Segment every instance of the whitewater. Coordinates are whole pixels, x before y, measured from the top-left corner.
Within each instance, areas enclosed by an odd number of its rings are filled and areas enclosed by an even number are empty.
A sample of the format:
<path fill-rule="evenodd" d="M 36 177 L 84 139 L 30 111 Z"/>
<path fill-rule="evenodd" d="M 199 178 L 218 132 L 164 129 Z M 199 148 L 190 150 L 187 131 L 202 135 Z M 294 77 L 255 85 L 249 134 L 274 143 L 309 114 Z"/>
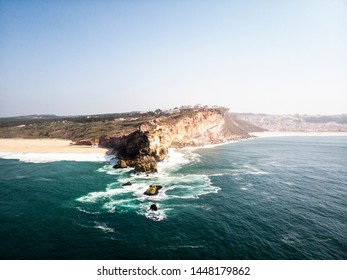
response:
<path fill-rule="evenodd" d="M 177 150 L 171 149 L 167 160 L 158 164 L 159 173 L 148 175 L 136 175 L 131 168 L 113 169 L 116 160 L 113 156 L 95 155 L 30 154 L 0 153 L 0 237 L 2 241 L 0 255 L 3 259 L 346 259 L 347 205 L 347 136 L 326 137 L 294 137 L 258 138 L 212 147 Z M 163 185 L 157 196 L 147 196 L 143 194 L 150 184 Z M 150 211 L 150 204 L 156 204 L 159 211 Z M 129 181 L 132 185 L 122 186 Z"/>

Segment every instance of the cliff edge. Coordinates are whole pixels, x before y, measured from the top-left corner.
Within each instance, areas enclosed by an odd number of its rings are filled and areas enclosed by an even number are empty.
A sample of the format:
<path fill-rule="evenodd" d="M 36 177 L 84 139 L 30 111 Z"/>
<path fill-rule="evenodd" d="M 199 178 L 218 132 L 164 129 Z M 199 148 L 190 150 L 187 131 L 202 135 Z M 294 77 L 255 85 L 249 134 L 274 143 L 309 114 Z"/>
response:
<path fill-rule="evenodd" d="M 156 162 L 164 160 L 168 153 L 168 148 L 174 148 L 203 146 L 209 144 L 217 144 L 229 141 L 242 139 L 250 137 L 248 133 L 239 126 L 237 122 L 229 113 L 227 108 L 221 107 L 216 108 L 205 108 L 185 110 L 178 113 L 160 117 L 149 120 L 140 124 L 137 129 L 126 135 L 118 136 L 101 136 L 99 140 L 99 146 L 109 148 L 113 148 L 117 153 L 120 162 L 114 167 L 122 168 L 130 166 L 135 168 L 135 172 L 157 172 L 157 167 Z"/>
<path fill-rule="evenodd" d="M 216 144 L 250 137 L 248 133 L 250 125 L 234 116 L 230 115 L 227 108 L 216 106 L 212 107 L 196 105 L 196 106 L 184 106 L 163 111 L 159 109 L 147 112 L 133 111 L 134 112 L 79 116 L 52 116 L 38 115 L 8 118 L 0 118 L 0 138 L 21 138 L 38 139 L 47 138 L 70 139 L 74 145 L 98 146 L 113 149 L 119 160 L 117 167 L 122 168 L 130 166 L 135 168 L 135 172 L 150 172 L 157 171 L 157 162 L 167 158 L 169 147 L 178 148 L 190 146 L 203 146 L 209 144 Z"/>

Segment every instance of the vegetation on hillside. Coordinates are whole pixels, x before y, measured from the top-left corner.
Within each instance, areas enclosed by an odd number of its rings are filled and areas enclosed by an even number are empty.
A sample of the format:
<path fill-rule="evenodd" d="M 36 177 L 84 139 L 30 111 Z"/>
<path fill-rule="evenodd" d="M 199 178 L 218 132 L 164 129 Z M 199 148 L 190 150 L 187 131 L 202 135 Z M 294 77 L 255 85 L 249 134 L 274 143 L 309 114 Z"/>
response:
<path fill-rule="evenodd" d="M 36 115 L 8 118 L 0 118 L 0 138 L 52 138 L 69 139 L 75 141 L 86 139 L 98 139 L 101 135 L 114 136 L 119 136 L 126 135 L 138 129 L 140 125 L 145 122 L 150 122 L 158 118 L 162 121 L 174 124 L 182 117 L 192 117 L 198 111 L 209 110 L 223 115 L 229 109 L 222 107 L 216 107 L 210 108 L 206 106 L 202 107 L 191 107 L 187 108 L 183 106 L 180 109 L 176 108 L 165 111 L 158 109 L 154 111 L 146 112 L 139 112 L 121 113 L 97 115 L 60 117 L 53 115 Z M 241 121 L 230 115 L 230 121 L 226 124 L 231 126 L 236 131 L 246 128 L 251 125 Z"/>
<path fill-rule="evenodd" d="M 154 115 L 148 113 L 144 114 L 138 113 L 127 113 L 125 114 L 95 115 L 91 116 L 62 117 L 44 118 L 40 118 L 39 116 L 35 118 L 30 117 L 14 118 L 6 118 L 0 119 L 0 138 L 12 138 L 16 137 L 27 138 L 56 138 L 76 140 L 85 139 L 94 139 L 106 134 L 109 135 L 115 135 L 122 133 L 130 132 L 137 128 L 139 124 Z"/>

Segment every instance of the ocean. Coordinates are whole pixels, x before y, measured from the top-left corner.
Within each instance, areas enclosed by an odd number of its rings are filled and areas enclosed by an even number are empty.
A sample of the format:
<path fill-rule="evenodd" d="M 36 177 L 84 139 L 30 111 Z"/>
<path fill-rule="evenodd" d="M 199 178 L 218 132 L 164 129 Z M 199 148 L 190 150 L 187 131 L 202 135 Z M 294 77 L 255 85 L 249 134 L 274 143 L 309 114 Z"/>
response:
<path fill-rule="evenodd" d="M 171 150 L 169 159 L 159 165 L 159 174 L 135 176 L 131 169 L 113 169 L 115 159 L 96 157 L 92 155 L 73 155 L 65 161 L 63 155 L 25 155 L 0 152 L 0 259 L 7 259 L 161 259 L 300 259 L 347 259 L 347 136 L 333 137 L 284 137 L 251 139 L 214 147 L 177 150 Z M 163 186 L 158 195 L 151 197 L 142 194 L 151 183 Z M 157 204 L 158 211 L 149 210 L 151 204 Z M 132 182 L 132 186 L 121 186 L 128 181 Z"/>

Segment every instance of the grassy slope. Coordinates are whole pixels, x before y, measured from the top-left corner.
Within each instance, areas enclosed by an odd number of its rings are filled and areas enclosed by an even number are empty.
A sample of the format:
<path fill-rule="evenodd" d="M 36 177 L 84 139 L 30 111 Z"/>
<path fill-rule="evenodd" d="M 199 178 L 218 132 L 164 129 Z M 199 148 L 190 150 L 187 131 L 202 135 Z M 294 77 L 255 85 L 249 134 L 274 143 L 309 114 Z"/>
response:
<path fill-rule="evenodd" d="M 42 117 L 38 116 L 7 118 L 0 119 L 0 138 L 56 138 L 73 140 L 92 139 L 98 139 L 101 135 L 116 136 L 126 135 L 136 130 L 141 123 L 152 120 L 156 118 L 160 118 L 164 122 L 175 124 L 178 120 L 184 116 L 192 116 L 196 113 L 192 110 L 186 110 L 180 113 L 168 114 L 161 112 L 155 114 L 154 112 L 140 113 L 136 112 L 130 113 L 110 114 L 102 115 L 67 117 L 45 116 Z M 229 124 L 231 129 L 237 133 L 243 134 L 246 131 L 250 131 L 246 124 L 233 116 L 231 116 L 232 121 Z"/>
<path fill-rule="evenodd" d="M 18 137 L 23 138 L 55 138 L 75 140 L 86 139 L 94 139 L 98 138 L 102 135 L 115 135 L 124 134 L 135 130 L 141 122 L 142 123 L 148 117 L 143 117 L 134 120 L 132 116 L 130 119 L 121 121 L 114 118 L 110 119 L 103 119 L 97 118 L 89 119 L 86 117 L 77 117 L 79 118 L 59 119 L 28 119 L 4 120 L 0 120 L 0 138 L 14 138 Z"/>

